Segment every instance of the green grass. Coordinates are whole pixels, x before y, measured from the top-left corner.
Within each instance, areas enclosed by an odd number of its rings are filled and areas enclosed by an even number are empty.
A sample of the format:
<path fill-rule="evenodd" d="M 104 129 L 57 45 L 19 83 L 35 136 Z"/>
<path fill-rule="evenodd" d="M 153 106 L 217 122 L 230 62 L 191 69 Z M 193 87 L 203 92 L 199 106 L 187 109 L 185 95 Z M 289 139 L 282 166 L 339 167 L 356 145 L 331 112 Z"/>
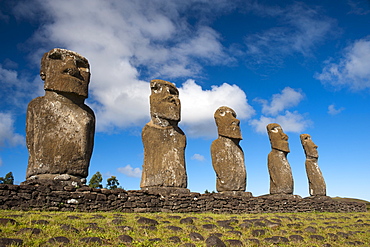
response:
<path fill-rule="evenodd" d="M 59 246 L 54 244 L 46 244 L 49 238 L 60 236 L 67 237 L 71 242 L 65 246 L 170 246 L 179 246 L 185 243 L 193 243 L 197 246 L 206 246 L 205 241 L 192 241 L 189 236 L 190 232 L 196 232 L 202 235 L 205 239 L 214 233 L 222 233 L 221 240 L 234 239 L 240 240 L 247 246 L 253 246 L 247 239 L 253 238 L 259 240 L 262 246 L 322 246 L 328 242 L 332 246 L 349 246 L 347 242 L 361 241 L 366 246 L 370 246 L 370 227 L 365 224 L 370 224 L 370 212 L 362 213 L 301 213 L 241 214 L 237 215 L 204 213 L 200 214 L 191 213 L 187 214 L 165 213 L 131 213 L 109 212 L 88 213 L 74 212 L 56 212 L 20 211 L 0 210 L 0 218 L 10 218 L 15 220 L 17 224 L 0 225 L 0 238 L 15 238 L 22 239 L 25 246 Z M 263 239 L 275 236 L 288 237 L 295 234 L 302 235 L 304 242 L 292 242 L 275 245 L 267 242 Z M 253 225 L 246 230 L 239 227 L 243 220 L 261 219 L 261 222 L 275 222 L 280 221 L 280 226 L 271 227 Z M 141 228 L 137 221 L 141 217 L 146 217 L 158 221 L 157 230 L 150 230 Z M 218 225 L 217 221 L 235 219 L 239 221 L 230 224 L 235 231 L 239 231 L 243 234 L 239 236 L 229 232 L 230 230 Z M 103 240 L 103 244 L 85 244 L 79 240 L 86 237 L 99 237 Z M 17 234 L 23 228 L 37 228 L 43 231 L 38 235 L 33 235 L 29 233 Z M 134 241 L 129 245 L 120 242 L 117 237 L 124 234 L 131 236 Z M 342 232 L 349 234 L 347 238 L 339 237 L 335 242 L 328 237 L 328 233 L 336 234 Z M 188 217 L 196 217 L 193 224 L 181 224 L 179 219 L 172 216 L 178 216 L 182 219 Z M 68 224 L 80 231 L 76 232 L 61 229 L 60 224 Z M 256 229 L 265 229 L 265 235 L 254 237 L 251 232 Z M 178 244 L 173 244 L 167 239 L 172 236 L 178 236 L 182 241 Z M 309 238 L 313 234 L 324 236 L 325 240 L 313 240 Z M 116 226 L 131 226 L 133 231 L 122 231 Z M 213 224 L 217 226 L 215 229 L 209 230 L 202 228 L 206 224 Z M 50 224 L 31 224 L 35 220 L 47 220 Z M 168 230 L 167 226 L 175 226 L 182 227 L 181 231 Z M 310 233 L 304 230 L 310 226 L 314 227 L 318 232 Z M 89 223 L 95 223 L 100 229 L 88 228 Z M 122 218 L 123 222 L 115 224 L 111 221 Z M 162 242 L 150 242 L 154 238 L 161 238 Z M 340 229 L 334 228 L 328 228 L 328 226 L 340 227 Z M 97 215 L 103 218 L 93 218 Z M 291 227 L 287 224 L 296 224 Z M 70 219 L 71 216 L 78 219 Z"/>

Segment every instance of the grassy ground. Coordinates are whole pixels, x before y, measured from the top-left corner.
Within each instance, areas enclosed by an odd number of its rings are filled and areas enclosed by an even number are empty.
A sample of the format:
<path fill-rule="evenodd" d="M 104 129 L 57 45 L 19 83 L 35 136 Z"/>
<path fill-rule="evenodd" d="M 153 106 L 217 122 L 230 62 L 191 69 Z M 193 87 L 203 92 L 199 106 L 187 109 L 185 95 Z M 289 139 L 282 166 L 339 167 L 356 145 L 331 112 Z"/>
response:
<path fill-rule="evenodd" d="M 0 238 L 22 239 L 24 246 L 159 246 L 206 246 L 207 238 L 215 234 L 227 246 L 350 246 L 355 245 L 370 246 L 370 212 L 362 213 L 301 213 L 267 214 L 242 214 L 238 215 L 205 213 L 199 214 L 150 213 L 130 213 L 108 212 L 89 213 L 69 212 L 61 212 L 11 211 L 1 210 L 0 215 Z M 49 239 L 62 236 L 67 243 L 55 242 Z M 197 240 L 189 234 L 199 233 L 204 240 Z M 89 240 L 96 240 L 101 242 L 92 242 L 86 243 L 81 240 L 89 237 L 96 237 Z M 14 221 L 6 223 L 3 219 L 13 219 Z M 132 237 L 132 243 L 123 242 L 125 239 L 129 241 Z M 151 219 L 155 221 L 141 219 L 142 217 Z M 304 239 L 298 242 L 293 239 Z M 42 230 L 38 234 L 36 229 Z M 181 241 L 175 244 L 174 240 Z M 170 238 L 175 236 L 179 238 Z"/>

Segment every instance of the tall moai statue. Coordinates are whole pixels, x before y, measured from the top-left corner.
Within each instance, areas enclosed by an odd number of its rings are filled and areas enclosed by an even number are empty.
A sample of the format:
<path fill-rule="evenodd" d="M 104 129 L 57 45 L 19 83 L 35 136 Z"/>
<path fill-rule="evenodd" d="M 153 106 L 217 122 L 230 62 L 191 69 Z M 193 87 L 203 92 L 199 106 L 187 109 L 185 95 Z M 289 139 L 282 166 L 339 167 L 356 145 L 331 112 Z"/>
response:
<path fill-rule="evenodd" d="M 290 151 L 288 141 L 288 137 L 283 131 L 280 125 L 275 123 L 267 124 L 267 130 L 271 145 L 272 150 L 268 155 L 268 168 L 270 176 L 270 195 L 281 194 L 293 194 L 293 188 L 294 186 L 292 173 L 290 165 L 287 159 L 287 155 Z"/>
<path fill-rule="evenodd" d="M 94 143 L 95 121 L 95 117 L 93 112 L 88 106 L 84 104 L 84 100 L 88 97 L 88 86 L 90 79 L 90 70 L 88 60 L 84 57 L 75 52 L 59 48 L 55 48 L 43 55 L 41 62 L 40 76 L 44 83 L 45 95 L 34 99 L 28 104 L 26 123 L 26 139 L 29 156 L 28 166 L 26 174 L 26 184 L 41 184 L 48 181 L 57 181 L 67 185 L 81 185 L 85 184 Z"/>
<path fill-rule="evenodd" d="M 178 126 L 181 116 L 181 108 L 178 89 L 170 82 L 156 79 L 150 82 L 151 93 L 150 98 L 150 108 L 151 120 L 145 126 L 142 131 L 142 138 L 144 149 L 144 159 L 142 175 L 140 187 L 144 190 L 148 190 L 156 192 L 188 192 L 187 185 L 187 176 L 185 162 L 185 157 L 186 137 L 184 133 Z"/>
<path fill-rule="evenodd" d="M 234 110 L 225 106 L 223 106 L 218 108 L 214 114 L 215 121 L 218 129 L 218 138 L 212 142 L 211 149 L 212 164 L 216 174 L 216 188 L 218 192 L 244 192 L 246 189 L 246 170 L 244 160 L 244 154 L 242 149 L 239 144 L 242 139 L 241 131 L 239 126 L 240 122 L 236 117 L 236 114 Z"/>
<path fill-rule="evenodd" d="M 309 183 L 309 194 L 312 196 L 326 196 L 326 184 L 323 177 L 322 173 L 318 165 L 318 157 L 319 157 L 317 149 L 318 148 L 312 140 L 310 134 L 301 134 L 300 137 L 301 141 L 306 157 L 305 165 Z"/>

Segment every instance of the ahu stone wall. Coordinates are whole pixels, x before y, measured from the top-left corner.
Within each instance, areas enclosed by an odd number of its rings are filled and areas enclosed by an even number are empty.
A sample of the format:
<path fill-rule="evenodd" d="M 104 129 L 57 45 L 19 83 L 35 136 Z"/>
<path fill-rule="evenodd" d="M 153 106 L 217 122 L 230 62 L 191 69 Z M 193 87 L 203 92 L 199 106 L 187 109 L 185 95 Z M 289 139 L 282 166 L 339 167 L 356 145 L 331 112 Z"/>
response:
<path fill-rule="evenodd" d="M 70 186 L 59 186 L 55 185 L 45 186 L 21 185 L 10 185 L 0 184 L 0 209 L 11 210 L 39 210 L 62 211 L 81 211 L 85 212 L 104 211 L 137 212 L 175 212 L 186 213 L 191 212 L 200 213 L 205 212 L 238 214 L 243 213 L 263 213 L 286 212 L 366 212 L 366 206 L 364 203 L 350 202 L 340 202 L 327 197 L 287 198 L 277 198 L 266 196 L 254 197 L 244 196 L 240 194 L 236 195 L 226 195 L 219 193 L 211 193 L 207 194 L 191 193 L 161 195 L 142 190 L 136 190 L 126 191 L 122 189 L 109 190 L 107 189 L 95 189 L 85 186 L 86 187 L 77 188 Z"/>

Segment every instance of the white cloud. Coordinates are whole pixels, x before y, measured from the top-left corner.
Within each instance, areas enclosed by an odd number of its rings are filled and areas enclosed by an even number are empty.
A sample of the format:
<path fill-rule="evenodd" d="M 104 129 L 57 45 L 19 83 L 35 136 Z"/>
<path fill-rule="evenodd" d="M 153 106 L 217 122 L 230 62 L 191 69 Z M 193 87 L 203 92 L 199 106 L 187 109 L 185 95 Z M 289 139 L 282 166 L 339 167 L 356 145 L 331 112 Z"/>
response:
<path fill-rule="evenodd" d="M 25 108 L 25 107 L 31 99 L 42 94 L 43 94 L 43 84 L 38 75 L 33 81 L 29 78 L 20 75 L 17 71 L 10 69 L 4 68 L 0 63 L 0 87 L 1 85 L 0 96 L 1 102 L 3 106 L 15 106 L 18 108 Z"/>
<path fill-rule="evenodd" d="M 262 5 L 254 3 L 251 7 L 255 12 L 263 17 L 271 17 L 276 19 L 275 26 L 262 32 L 247 36 L 246 39 L 247 53 L 254 57 L 253 63 L 277 63 L 281 62 L 283 56 L 298 54 L 305 56 L 312 56 L 312 51 L 317 45 L 321 43 L 336 29 L 334 20 L 321 14 L 319 9 L 310 8 L 303 3 L 298 3 L 282 8 L 282 7 Z"/>
<path fill-rule="evenodd" d="M 294 132 L 299 133 L 311 125 L 311 121 L 297 111 L 292 112 L 285 109 L 291 108 L 298 105 L 304 97 L 304 94 L 299 90 L 295 90 L 289 87 L 285 87 L 281 92 L 272 96 L 270 102 L 264 99 L 255 98 L 255 101 L 262 104 L 262 114 L 259 119 L 254 119 L 248 122 L 254 128 L 256 132 L 261 133 L 266 133 L 266 126 L 271 123 L 277 123 L 281 125 L 285 132 Z"/>
<path fill-rule="evenodd" d="M 239 119 L 249 119 L 254 113 L 254 109 L 248 104 L 246 94 L 238 86 L 225 83 L 220 86 L 214 86 L 209 90 L 203 90 L 200 85 L 196 84 L 194 80 L 188 80 L 179 88 L 182 111 L 182 120 L 180 124 L 185 126 L 186 131 L 185 133 L 190 136 L 217 137 L 217 131 L 213 116 L 215 111 L 221 106 L 228 106 L 235 110 Z"/>
<path fill-rule="evenodd" d="M 281 125 L 284 131 L 285 132 L 289 132 L 300 133 L 302 132 L 308 127 L 312 124 L 312 122 L 304 117 L 304 116 L 296 111 L 292 112 L 288 111 L 285 111 L 284 115 L 279 115 L 275 117 L 271 117 L 261 116 L 260 119 L 254 119 L 250 121 L 250 125 L 254 128 L 256 132 L 261 133 L 267 133 L 266 126 L 271 123 L 277 123 Z"/>
<path fill-rule="evenodd" d="M 125 167 L 121 167 L 117 168 L 117 171 L 130 177 L 140 178 L 142 173 L 141 169 L 139 168 L 134 168 L 130 166 L 132 165 L 126 165 Z"/>
<path fill-rule="evenodd" d="M 203 155 L 199 154 L 195 154 L 190 158 L 193 160 L 204 161 L 205 159 L 205 157 Z"/>
<path fill-rule="evenodd" d="M 109 131 L 116 128 L 123 128 L 131 126 L 142 126 L 149 118 L 149 80 L 157 78 L 172 81 L 187 78 L 195 78 L 200 75 L 203 65 L 220 65 L 232 62 L 222 45 L 220 35 L 204 21 L 200 21 L 192 25 L 184 13 L 196 15 L 199 20 L 205 20 L 214 13 L 224 11 L 230 8 L 228 1 L 220 0 L 213 2 L 198 4 L 193 1 L 102 1 L 95 0 L 80 1 L 78 9 L 74 0 L 64 1 L 40 1 L 36 8 L 34 1 L 31 6 L 24 2 L 16 8 L 17 15 L 32 19 L 41 16 L 47 19 L 34 35 L 32 41 L 41 48 L 34 53 L 35 64 L 39 63 L 42 53 L 54 47 L 66 48 L 77 52 L 88 58 L 91 65 L 90 97 L 87 101 L 92 107 L 97 116 L 97 131 Z M 180 97 L 182 104 L 183 124 L 190 128 L 190 135 L 211 135 L 204 121 L 212 124 L 213 111 L 226 101 L 232 101 L 230 107 L 234 106 L 241 116 L 249 114 L 251 110 L 246 101 L 245 94 L 238 87 L 226 84 L 219 86 L 215 86 L 209 91 L 199 89 L 195 83 L 186 82 L 181 91 Z M 206 96 L 210 103 L 202 101 L 200 105 L 194 105 L 192 101 L 188 100 L 190 91 L 195 91 L 200 100 Z M 216 97 L 223 97 L 234 93 L 236 99 L 242 102 L 235 104 L 232 99 L 216 99 Z M 203 111 L 203 106 L 211 107 Z"/>
<path fill-rule="evenodd" d="M 337 62 L 333 62 L 327 61 L 327 65 L 323 69 L 322 73 L 314 76 L 324 84 L 332 85 L 336 88 L 348 87 L 354 91 L 367 89 L 370 88 L 370 36 L 356 41 L 345 49 L 343 57 Z"/>
<path fill-rule="evenodd" d="M 349 14 L 366 15 L 370 13 L 369 6 L 369 1 L 348 0 L 347 3 L 350 6 L 351 10 L 349 13 Z"/>
<path fill-rule="evenodd" d="M 295 90 L 289 87 L 285 87 L 282 91 L 281 93 L 273 95 L 270 104 L 269 104 L 267 100 L 259 99 L 255 99 L 255 101 L 260 102 L 262 105 L 262 113 L 268 115 L 276 115 L 285 109 L 293 107 L 299 104 L 302 99 L 304 98 L 304 94 L 299 90 Z"/>
<path fill-rule="evenodd" d="M 332 104 L 328 106 L 328 114 L 332 115 L 336 115 L 340 113 L 344 110 L 346 109 L 343 107 L 336 109 L 335 105 L 333 104 Z"/>
<path fill-rule="evenodd" d="M 12 115 L 8 113 L 1 113 L 0 111 L 0 147 L 11 146 L 23 145 L 25 144 L 25 140 L 23 136 L 14 132 L 14 120 Z"/>

